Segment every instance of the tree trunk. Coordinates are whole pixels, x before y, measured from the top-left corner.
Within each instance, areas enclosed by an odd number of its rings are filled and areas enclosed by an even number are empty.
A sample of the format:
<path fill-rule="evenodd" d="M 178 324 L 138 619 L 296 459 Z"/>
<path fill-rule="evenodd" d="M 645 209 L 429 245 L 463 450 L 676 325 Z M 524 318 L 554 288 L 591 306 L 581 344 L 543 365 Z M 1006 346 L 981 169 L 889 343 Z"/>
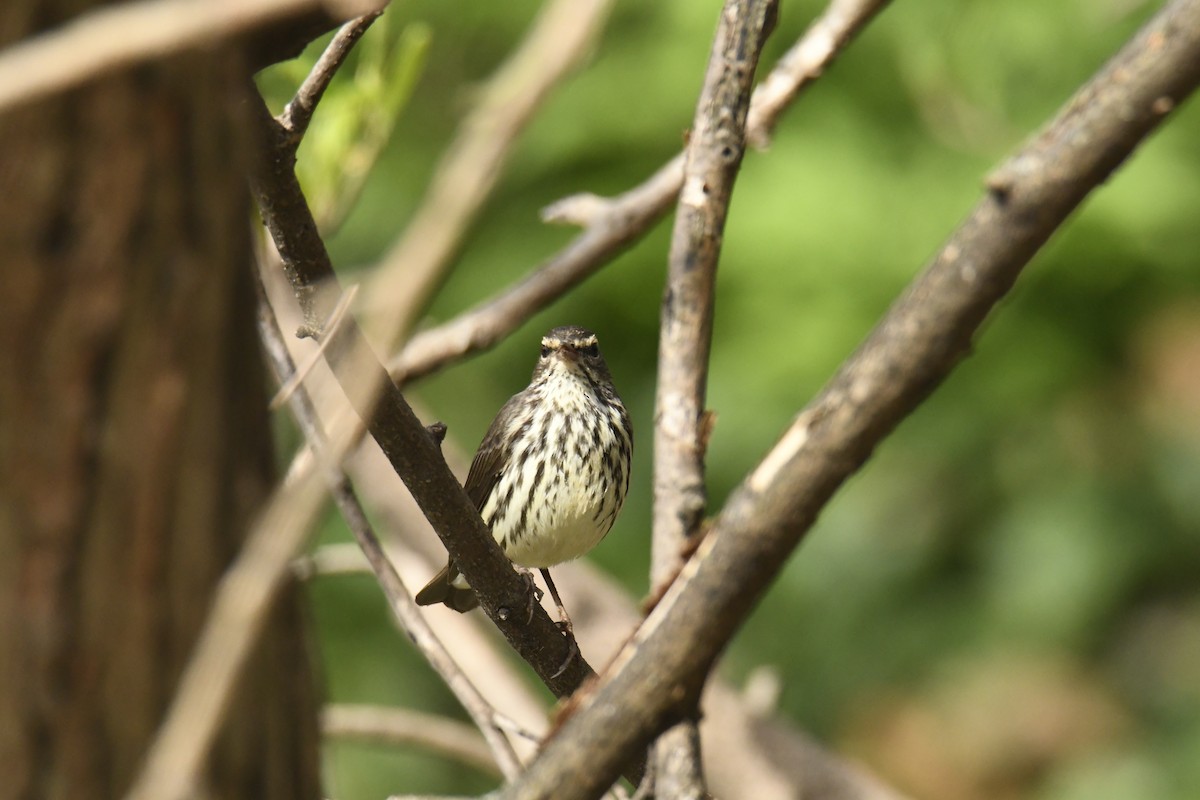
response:
<path fill-rule="evenodd" d="M 271 441 L 253 319 L 251 216 L 243 171 L 248 129 L 239 117 L 244 75 L 232 53 L 209 50 L 103 78 L 78 91 L 0 116 L 0 765 L 0 798 L 114 798 L 127 790 L 160 721 L 205 616 L 213 589 L 271 484 Z M 207 774 L 203 792 L 219 798 L 317 798 L 316 706 L 296 591 L 287 591 L 246 674 Z M 0 16 L 0 45 L 29 34 L 71 1 L 7 0 Z"/>

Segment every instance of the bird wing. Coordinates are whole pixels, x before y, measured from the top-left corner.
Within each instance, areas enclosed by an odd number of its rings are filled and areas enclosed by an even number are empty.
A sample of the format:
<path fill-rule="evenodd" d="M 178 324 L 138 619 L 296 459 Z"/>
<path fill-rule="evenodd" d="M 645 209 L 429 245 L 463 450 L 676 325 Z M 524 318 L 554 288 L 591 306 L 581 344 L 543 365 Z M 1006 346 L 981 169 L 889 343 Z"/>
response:
<path fill-rule="evenodd" d="M 488 496 L 499 480 L 500 472 L 507 456 L 504 433 L 523 398 L 520 392 L 509 400 L 494 419 L 478 449 L 469 470 L 464 489 L 478 510 L 482 511 Z M 467 612 L 478 605 L 478 600 L 471 588 L 460 588 L 454 584 L 460 573 L 451 558 L 448 563 L 416 596 L 417 605 L 429 605 L 441 603 L 459 612 Z"/>
<path fill-rule="evenodd" d="M 522 393 L 517 393 L 504 405 L 491 424 L 476 453 L 469 470 L 464 489 L 478 510 L 482 512 L 486 500 L 498 481 L 502 467 L 507 457 L 508 442 L 510 438 L 504 435 L 516 408 L 522 403 Z"/>

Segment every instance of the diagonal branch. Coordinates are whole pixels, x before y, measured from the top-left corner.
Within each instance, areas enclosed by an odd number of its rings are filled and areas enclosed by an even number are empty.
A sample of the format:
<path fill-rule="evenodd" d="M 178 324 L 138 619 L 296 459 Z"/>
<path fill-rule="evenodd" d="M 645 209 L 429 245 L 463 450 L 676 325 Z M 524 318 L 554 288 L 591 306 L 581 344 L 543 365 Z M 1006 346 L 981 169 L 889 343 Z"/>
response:
<path fill-rule="evenodd" d="M 458 567 L 478 593 L 482 607 L 519 654 L 530 664 L 556 695 L 570 694 L 592 671 L 580 656 L 569 660 L 570 646 L 538 603 L 531 603 L 528 586 L 516 573 L 395 384 L 390 379 L 353 318 L 334 329 L 324 357 L 355 410 L 444 543 Z M 314 333 L 322 334 L 319 323 L 332 309 L 338 290 L 331 262 L 294 173 L 294 151 L 286 141 L 287 132 L 277 124 L 259 97 L 252 112 L 263 145 L 251 177 L 252 190 L 267 227 L 278 248 L 293 289 L 305 309 L 306 321 Z"/>
<path fill-rule="evenodd" d="M 702 678 L 841 483 L 865 463 L 876 445 L 935 388 L 969 351 L 973 337 L 989 312 L 1008 291 L 1028 261 L 1094 188 L 1103 182 L 1200 82 L 1200 0 L 1172 0 L 1061 110 L 1055 120 L 993 175 L 986 195 L 926 269 L 893 306 L 885 318 L 732 496 L 681 575 L 599 684 L 518 781 L 501 794 L 505 798 L 544 797 L 527 788 L 569 785 L 584 774 L 592 787 L 614 780 L 620 763 L 668 723 L 678 695 Z"/>
<path fill-rule="evenodd" d="M 288 397 L 293 414 L 323 471 L 331 495 L 353 536 L 367 559 L 397 623 L 454 694 L 478 728 L 505 778 L 512 780 L 521 772 L 521 764 L 509 741 L 495 726 L 496 713 L 446 650 L 418 609 L 414 600 L 387 557 L 347 476 L 332 459 L 316 409 L 306 389 L 301 385 Z M 263 287 L 259 279 L 259 331 L 280 385 L 288 382 L 295 373 L 295 367 Z"/>
<path fill-rule="evenodd" d="M 289 132 L 289 144 L 295 148 L 306 133 L 316 107 L 334 76 L 357 42 L 384 11 L 378 10 L 361 16 L 348 22 L 339 29 L 291 100 L 280 115 L 279 124 Z"/>
<path fill-rule="evenodd" d="M 870 20 L 887 6 L 890 0 L 832 0 L 827 9 L 807 30 L 801 40 L 788 50 L 769 74 L 755 90 L 746 124 L 748 141 L 756 148 L 764 148 L 769 144 L 770 136 L 783 110 L 790 105 L 797 95 L 819 77 L 831 61 Z"/>
<path fill-rule="evenodd" d="M 778 6 L 774 0 L 728 0 L 722 11 L 685 155 L 683 186 L 675 216 L 661 316 L 654 443 L 654 495 L 651 582 L 654 595 L 672 580 L 684 561 L 689 541 L 698 532 L 706 504 L 704 456 L 707 445 L 706 388 L 711 341 L 716 273 L 729 203 L 746 144 L 746 122 L 754 76 L 762 48 L 773 27 Z M 666 799 L 704 795 L 696 705 L 700 686 L 681 712 L 686 718 L 662 735 L 655 746 L 655 792 Z"/>
<path fill-rule="evenodd" d="M 384 257 L 366 291 L 368 308 L 386 314 L 387 334 L 382 339 L 390 347 L 407 338 L 455 252 L 462 237 L 493 188 L 517 138 L 558 83 L 579 63 L 606 19 L 613 0 L 549 0 L 523 41 L 482 89 L 477 106 L 463 122 L 459 132 L 438 165 L 425 197 L 401 238 Z"/>
<path fill-rule="evenodd" d="M 416 334 L 399 355 L 389 361 L 389 369 L 400 383 L 422 377 L 450 363 L 494 346 L 529 318 L 593 274 L 649 231 L 671 209 L 683 183 L 683 154 L 679 154 L 638 186 L 610 199 L 585 194 L 567 198 L 547 208 L 542 215 L 549 221 L 582 224 L 584 229 L 567 245 L 510 288 L 441 325 Z M 826 70 L 850 42 L 887 4 L 889 0 L 834 0 L 762 82 L 752 101 L 747 124 L 747 137 L 757 145 L 764 144 L 780 115 L 797 96 Z"/>

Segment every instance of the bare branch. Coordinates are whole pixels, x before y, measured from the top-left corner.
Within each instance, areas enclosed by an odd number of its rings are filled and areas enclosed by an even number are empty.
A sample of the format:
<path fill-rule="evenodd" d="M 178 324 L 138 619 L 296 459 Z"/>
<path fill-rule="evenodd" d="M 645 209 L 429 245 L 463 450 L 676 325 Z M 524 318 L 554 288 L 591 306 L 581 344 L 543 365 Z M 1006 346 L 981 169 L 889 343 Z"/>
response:
<path fill-rule="evenodd" d="M 762 149 L 768 145 L 771 133 L 783 109 L 790 105 L 796 95 L 819 77 L 836 56 L 863 27 L 888 4 L 891 0 L 832 0 L 825 12 L 810 26 L 800 41 L 788 50 L 768 76 L 755 90 L 746 124 L 748 141 L 755 147 Z"/>
<path fill-rule="evenodd" d="M 347 575 L 372 574 L 370 565 L 359 546 L 351 543 L 340 543 L 321 546 L 310 554 L 302 555 L 292 562 L 292 571 L 298 579 L 305 581 L 320 577 Z"/>
<path fill-rule="evenodd" d="M 517 137 L 554 88 L 582 58 L 606 18 L 613 0 L 552 0 L 543 9 L 526 38 L 483 88 L 478 105 L 461 125 L 460 132 L 443 157 L 419 209 L 400 239 L 383 258 L 365 294 L 368 310 L 386 315 L 387 334 L 381 339 L 391 347 L 406 339 L 447 267 L 463 235 L 494 186 Z"/>
<path fill-rule="evenodd" d="M 1030 258 L 1064 220 L 1200 82 L 1200 0 L 1172 0 L 1067 104 L 1054 121 L 993 175 L 987 195 L 870 336 L 733 495 L 681 575 L 601 681 L 522 776 L 501 794 L 506 798 L 548 797 L 546 788 L 586 781 L 589 796 L 614 778 L 621 762 L 669 723 L 680 695 L 706 672 L 840 484 L 867 460 L 874 447 L 902 418 L 913 410 L 969 351 L 972 337 L 993 306 L 1003 297 Z"/>
<path fill-rule="evenodd" d="M 575 195 L 549 206 L 542 215 L 549 222 L 583 223 L 586 228 L 569 243 L 510 288 L 441 325 L 418 333 L 389 364 L 390 372 L 402 383 L 428 374 L 453 362 L 495 345 L 535 313 L 575 287 L 644 235 L 669 211 L 683 183 L 683 154 L 679 154 L 637 187 L 609 200 L 592 195 Z M 752 100 L 748 121 L 748 135 L 756 141 L 764 138 L 785 108 L 820 75 L 885 4 L 879 0 L 834 0 L 762 83 L 772 88 Z"/>
<path fill-rule="evenodd" d="M 314 404 L 303 386 L 299 386 L 289 397 L 289 402 L 298 425 L 321 466 L 332 497 L 348 527 L 369 563 L 397 623 L 451 690 L 478 727 L 505 777 L 511 780 L 521 772 L 521 764 L 509 741 L 494 725 L 496 713 L 450 656 L 418 610 L 416 604 L 385 553 L 348 478 L 331 458 Z M 287 384 L 297 372 L 263 288 L 259 282 L 259 331 L 280 384 Z"/>
<path fill-rule="evenodd" d="M 749 705 L 743 692 L 714 674 L 704 690 L 702 728 L 705 778 L 715 796 L 728 799 L 781 800 L 798 797 L 818 797 L 824 800 L 899 800 L 899 795 L 882 785 L 863 770 L 831 753 L 787 722 Z M 496 706 L 531 727 L 545 721 L 531 684 L 523 680 L 505 646 L 491 633 L 489 624 L 479 616 L 446 612 L 433 621 L 449 650 Z M 386 479 L 390 469 L 375 448 L 360 450 L 349 465 L 357 486 L 381 520 L 381 532 L 403 532 L 403 540 L 388 540 L 388 554 L 407 579 L 410 571 L 415 581 L 443 562 L 444 549 L 409 496 L 394 491 L 394 482 Z M 598 663 L 607 663 L 624 644 L 643 617 L 625 589 L 609 576 L 584 560 L 561 565 L 564 598 L 575 612 L 575 633 L 582 648 Z M 442 447 L 455 471 L 465 471 L 469 454 L 458 453 L 451 436 Z M 318 560 L 336 571 L 345 559 L 321 547 Z M 355 556 L 363 571 L 369 570 L 360 553 Z M 523 755 L 522 741 L 514 739 L 514 745 Z"/>
<path fill-rule="evenodd" d="M 402 395 L 375 356 L 357 324 L 351 318 L 331 333 L 333 340 L 326 352 L 326 360 L 357 413 L 442 539 L 458 567 L 479 595 L 481 606 L 521 656 L 527 660 L 551 690 L 560 696 L 571 693 L 593 671 L 581 657 L 570 658 L 570 646 L 540 605 L 531 604 L 528 584 L 518 576 Z M 327 287 L 336 287 L 331 262 L 296 179 L 285 135 L 260 101 L 254 106 L 264 148 L 254 167 L 251 186 L 266 225 L 276 243 L 296 295 L 306 306 L 306 317 L 311 321 L 326 317 L 336 297 Z"/>
<path fill-rule="evenodd" d="M 54 30 L 9 47 L 0 54 L 0 110 L 57 91 L 61 91 L 115 69 L 232 35 L 266 22 L 309 9 L 329 5 L 337 12 L 358 14 L 379 5 L 380 0 L 339 0 L 335 3 L 314 0 L 139 0 L 94 10 Z"/>
<path fill-rule="evenodd" d="M 728 0 L 723 10 L 687 147 L 683 187 L 676 212 L 661 312 L 654 447 L 654 500 L 652 576 L 655 587 L 671 579 L 682 563 L 687 540 L 696 532 L 706 506 L 704 483 L 705 404 L 716 273 L 729 202 L 745 148 L 745 122 L 759 53 L 775 21 L 775 2 Z"/>
<path fill-rule="evenodd" d="M 416 334 L 390 366 L 398 381 L 405 382 L 424 376 L 447 364 L 492 346 L 514 330 L 530 316 L 570 290 L 634 242 L 667 212 L 678 193 L 681 180 L 683 159 L 681 155 L 663 167 L 648 181 L 610 201 L 609 213 L 594 217 L 592 224 L 563 249 L 509 289 L 442 325 Z"/>
<path fill-rule="evenodd" d="M 327 737 L 383 744 L 394 747 L 416 746 L 463 763 L 491 776 L 502 777 L 486 744 L 477 731 L 469 725 L 447 718 L 405 709 L 376 706 L 338 704 L 327 706 L 322 713 L 322 732 Z"/>
<path fill-rule="evenodd" d="M 760 52 L 774 25 L 778 4 L 769 0 L 729 0 L 723 8 L 685 154 L 684 178 L 674 222 L 661 315 L 655 419 L 651 585 L 655 596 L 674 578 L 690 550 L 688 544 L 697 533 L 706 507 L 704 459 L 708 436 L 705 405 L 717 265 L 730 200 L 745 148 L 745 123 Z M 655 792 L 665 800 L 705 796 L 695 704 L 700 689 L 696 686 L 683 720 L 661 735 L 654 747 Z"/>
<path fill-rule="evenodd" d="M 327 338 L 320 343 L 318 347 L 299 368 L 289 370 L 289 376 L 281 385 L 268 404 L 269 411 L 277 410 L 282 406 L 310 375 L 314 367 L 323 359 L 325 350 L 330 340 Z M 359 285 L 353 284 L 347 288 L 323 326 L 326 331 L 334 330 L 340 325 L 358 291 Z"/>
<path fill-rule="evenodd" d="M 289 134 L 287 141 L 293 149 L 297 147 L 307 130 L 316 107 L 334 76 L 357 42 L 383 12 L 379 9 L 356 18 L 343 25 L 326 48 L 294 96 L 276 120 Z"/>

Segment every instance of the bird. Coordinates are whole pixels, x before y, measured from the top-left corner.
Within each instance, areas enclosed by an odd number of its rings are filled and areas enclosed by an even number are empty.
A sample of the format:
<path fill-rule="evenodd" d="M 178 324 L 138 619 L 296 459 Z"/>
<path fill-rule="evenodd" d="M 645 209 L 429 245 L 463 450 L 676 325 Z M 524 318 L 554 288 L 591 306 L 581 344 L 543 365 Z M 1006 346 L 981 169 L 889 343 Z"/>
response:
<path fill-rule="evenodd" d="M 506 402 L 488 428 L 470 466 L 464 488 L 506 556 L 518 567 L 539 569 L 557 607 L 560 627 L 569 636 L 572 626 L 548 568 L 580 557 L 597 545 L 611 529 L 628 493 L 633 443 L 632 420 L 615 387 L 593 331 L 570 325 L 552 328 L 542 339 L 540 354 L 528 386 Z M 478 599 L 451 559 L 415 597 L 419 605 L 441 604 L 464 613 L 478 606 Z"/>

